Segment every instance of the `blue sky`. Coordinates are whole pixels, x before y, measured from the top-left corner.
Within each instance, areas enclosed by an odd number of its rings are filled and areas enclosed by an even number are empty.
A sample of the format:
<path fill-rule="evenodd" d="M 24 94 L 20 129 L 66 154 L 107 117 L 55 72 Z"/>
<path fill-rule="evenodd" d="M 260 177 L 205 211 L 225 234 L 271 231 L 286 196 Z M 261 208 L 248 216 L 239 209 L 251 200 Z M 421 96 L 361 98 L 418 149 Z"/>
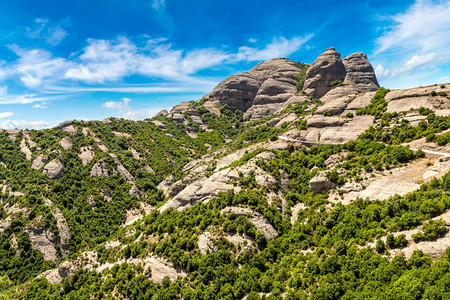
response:
<path fill-rule="evenodd" d="M 199 99 L 213 89 L 216 84 L 228 76 L 248 70 L 259 62 L 278 57 L 286 57 L 293 60 L 310 63 L 328 47 L 334 47 L 344 56 L 360 50 L 367 53 L 381 84 L 389 88 L 403 88 L 450 81 L 450 1 L 407 1 L 403 0 L 347 1 L 319 0 L 315 1 L 257 0 L 237 1 L 191 0 L 135 0 L 126 2 L 117 0 L 78 0 L 66 1 L 44 0 L 2 0 L 0 4 L 0 128 L 43 128 L 53 126 L 64 120 L 103 119 L 110 116 L 138 119 L 150 117 L 162 109 L 169 109 L 179 102 Z"/>

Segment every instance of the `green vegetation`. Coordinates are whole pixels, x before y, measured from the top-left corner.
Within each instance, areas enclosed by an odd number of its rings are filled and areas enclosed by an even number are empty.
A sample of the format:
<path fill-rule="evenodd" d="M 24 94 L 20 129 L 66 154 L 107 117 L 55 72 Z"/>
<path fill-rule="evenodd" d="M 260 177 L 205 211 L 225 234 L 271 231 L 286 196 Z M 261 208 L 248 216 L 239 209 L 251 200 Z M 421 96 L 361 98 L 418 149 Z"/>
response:
<path fill-rule="evenodd" d="M 301 69 L 300 71 L 296 76 L 297 82 L 296 87 L 298 92 L 301 92 L 303 88 L 305 80 L 305 76 L 308 69 L 309 69 L 309 65 L 304 63 L 296 62 L 296 65 Z"/>
<path fill-rule="evenodd" d="M 377 119 L 381 118 L 382 114 L 386 111 L 387 107 L 387 103 L 384 97 L 390 90 L 382 87 L 377 90 L 377 91 L 370 104 L 364 108 L 360 108 L 356 110 L 356 115 L 373 115 Z"/>
<path fill-rule="evenodd" d="M 342 84 L 344 82 L 341 80 L 335 80 L 331 82 L 330 85 L 332 87 L 338 86 Z"/>
<path fill-rule="evenodd" d="M 423 224 L 423 226 L 422 231 L 411 236 L 413 237 L 413 238 L 416 242 L 421 241 L 434 240 L 443 235 L 447 232 L 446 223 L 444 220 L 440 220 L 434 221 L 435 220 L 431 220 Z"/>

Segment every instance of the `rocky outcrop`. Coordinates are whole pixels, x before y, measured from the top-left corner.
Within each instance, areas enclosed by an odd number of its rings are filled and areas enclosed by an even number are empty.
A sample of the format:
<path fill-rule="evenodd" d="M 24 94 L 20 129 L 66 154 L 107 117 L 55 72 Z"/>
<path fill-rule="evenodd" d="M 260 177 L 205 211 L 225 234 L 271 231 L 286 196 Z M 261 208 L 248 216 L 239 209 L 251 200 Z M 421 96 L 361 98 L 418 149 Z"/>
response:
<path fill-rule="evenodd" d="M 64 148 L 62 149 L 68 150 L 72 148 L 72 141 L 70 137 L 65 137 L 58 143 Z"/>
<path fill-rule="evenodd" d="M 26 231 L 30 237 L 31 243 L 32 248 L 37 251 L 40 251 L 43 255 L 44 260 L 56 262 L 57 258 L 57 254 L 56 250 L 52 241 L 53 239 L 53 235 L 48 229 L 40 228 L 27 228 Z"/>
<path fill-rule="evenodd" d="M 43 170 L 43 174 L 44 174 L 50 179 L 55 179 L 60 178 L 63 174 L 64 170 L 63 165 L 61 161 L 57 159 L 54 159 L 46 165 L 45 166 Z"/>
<path fill-rule="evenodd" d="M 93 167 L 91 170 L 90 175 L 90 177 L 100 177 L 105 176 L 105 177 L 109 176 L 108 169 L 108 167 L 105 162 L 101 161 L 103 162 L 97 162 Z"/>
<path fill-rule="evenodd" d="M 311 97 L 313 98 L 317 97 L 321 97 L 333 88 L 329 85 L 334 81 L 341 80 L 339 81 L 344 81 L 346 74 L 345 67 L 340 58 L 340 53 L 336 52 L 334 48 L 328 48 L 325 52 L 318 56 L 306 73 L 303 91 Z"/>
<path fill-rule="evenodd" d="M 203 232 L 198 238 L 198 246 L 201 253 L 201 254 L 205 254 L 215 252 L 218 250 L 217 246 L 215 246 L 213 242 L 211 233 L 209 232 Z"/>
<path fill-rule="evenodd" d="M 89 146 L 87 147 L 82 147 L 80 148 L 80 152 L 78 155 L 78 156 L 81 160 L 83 165 L 85 165 L 94 158 L 94 152 L 93 152 L 91 147 Z"/>
<path fill-rule="evenodd" d="M 221 210 L 222 214 L 232 213 L 238 216 L 244 216 L 254 225 L 256 229 L 262 231 L 267 239 L 272 239 L 278 236 L 277 232 L 271 224 L 259 213 L 255 212 L 249 208 L 239 207 L 227 207 Z"/>
<path fill-rule="evenodd" d="M 159 111 L 156 115 L 157 116 L 164 116 L 168 115 L 168 111 L 164 109 L 164 110 Z"/>
<path fill-rule="evenodd" d="M 327 172 L 319 172 L 316 176 L 311 179 L 309 185 L 311 189 L 314 193 L 321 193 L 321 192 L 329 190 L 335 187 L 336 185 L 327 178 L 326 173 Z"/>
<path fill-rule="evenodd" d="M 324 53 L 318 56 L 305 75 L 305 82 L 303 91 L 312 98 L 325 96 L 330 91 L 334 89 L 333 85 L 339 81 L 343 84 L 341 94 L 348 95 L 364 91 L 375 91 L 379 86 L 373 67 L 367 59 L 367 55 L 361 52 L 357 52 L 347 56 L 341 60 L 340 53 L 336 52 L 334 48 L 328 48 Z"/>
<path fill-rule="evenodd" d="M 217 101 L 221 104 L 228 104 L 232 110 L 238 109 L 244 112 L 248 110 L 253 119 L 259 118 L 275 112 L 279 108 L 279 104 L 285 102 L 296 94 L 296 75 L 300 72 L 300 68 L 293 62 L 286 59 L 274 59 L 259 64 L 247 72 L 229 77 L 220 83 L 206 98 L 210 101 Z M 269 108 L 268 111 L 262 111 L 262 107 Z"/>
<path fill-rule="evenodd" d="M 367 55 L 361 52 L 357 52 L 343 58 L 341 62 L 345 65 L 346 75 L 344 81 L 348 83 L 352 83 L 357 86 L 360 91 L 370 91 L 378 89 L 379 85 L 373 68 L 369 61 L 367 59 Z"/>
<path fill-rule="evenodd" d="M 36 170 L 38 170 L 45 165 L 48 161 L 48 156 L 43 154 L 39 154 L 33 161 L 31 167 L 32 168 Z"/>

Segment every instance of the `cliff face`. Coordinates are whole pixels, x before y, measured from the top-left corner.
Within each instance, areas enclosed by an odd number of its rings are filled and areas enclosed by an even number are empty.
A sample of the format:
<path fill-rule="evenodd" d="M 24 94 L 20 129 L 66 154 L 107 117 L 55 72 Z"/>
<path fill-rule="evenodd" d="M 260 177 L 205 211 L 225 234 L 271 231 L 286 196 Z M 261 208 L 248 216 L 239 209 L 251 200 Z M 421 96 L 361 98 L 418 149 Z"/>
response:
<path fill-rule="evenodd" d="M 333 48 L 329 48 L 315 60 L 306 73 L 302 94 L 297 91 L 297 76 L 302 69 L 295 63 L 287 59 L 274 59 L 259 64 L 247 72 L 229 77 L 217 85 L 212 92 L 205 97 L 209 103 L 218 103 L 222 105 L 227 105 L 233 110 L 240 110 L 251 116 L 251 120 L 261 119 L 275 113 L 279 113 L 289 105 L 293 105 L 311 98 L 322 97 L 334 89 L 341 83 L 340 90 L 345 86 L 345 90 L 340 93 L 349 94 L 376 90 L 379 86 L 373 68 L 364 53 L 358 52 L 341 59 L 340 54 Z M 175 107 L 170 113 L 193 110 L 186 102 Z"/>

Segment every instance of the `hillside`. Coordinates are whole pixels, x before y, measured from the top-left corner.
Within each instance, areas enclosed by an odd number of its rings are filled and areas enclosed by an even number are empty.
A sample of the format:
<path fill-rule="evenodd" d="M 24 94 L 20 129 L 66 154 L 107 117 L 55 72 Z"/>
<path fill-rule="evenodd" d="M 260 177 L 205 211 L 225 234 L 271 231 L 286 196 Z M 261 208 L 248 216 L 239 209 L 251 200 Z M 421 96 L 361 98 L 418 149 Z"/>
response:
<path fill-rule="evenodd" d="M 450 172 L 450 83 L 400 90 L 389 90 L 379 86 L 373 69 L 365 54 L 358 52 L 343 58 L 330 47 L 310 65 L 283 59 L 274 59 L 257 65 L 247 72 L 229 77 L 201 100 L 179 103 L 170 112 L 163 111 L 153 118 L 139 121 L 111 118 L 101 121 L 67 121 L 51 129 L 38 130 L 4 130 L 0 132 L 0 299 L 207 299 L 446 299 L 450 297 Z"/>

